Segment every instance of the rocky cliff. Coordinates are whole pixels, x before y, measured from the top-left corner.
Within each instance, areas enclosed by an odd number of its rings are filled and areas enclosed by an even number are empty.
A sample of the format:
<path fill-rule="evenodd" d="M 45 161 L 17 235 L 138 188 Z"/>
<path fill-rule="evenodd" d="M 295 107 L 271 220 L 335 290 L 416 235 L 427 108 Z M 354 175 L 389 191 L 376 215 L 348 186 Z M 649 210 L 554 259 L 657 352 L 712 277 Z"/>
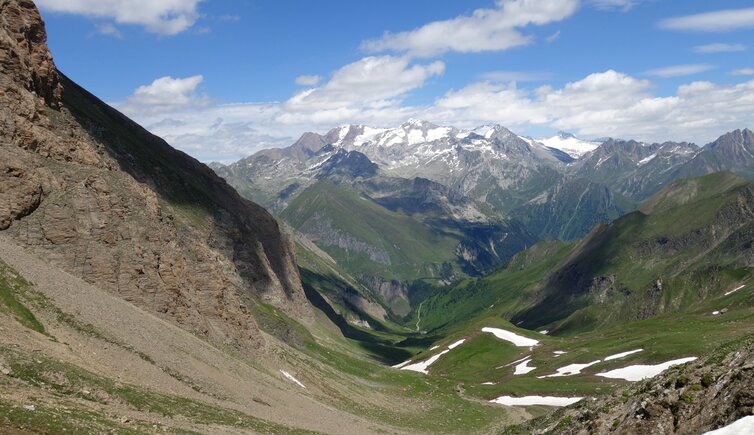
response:
<path fill-rule="evenodd" d="M 301 286 L 290 241 L 280 232 L 277 222 L 261 207 L 244 199 L 202 163 L 174 149 L 92 95 L 58 72 L 47 47 L 44 24 L 33 2 L 25 0 L 0 0 L 0 229 L 20 245 L 66 271 L 213 340 L 250 349 L 264 344 L 253 316 L 254 304 L 269 303 L 304 321 L 312 317 Z"/>

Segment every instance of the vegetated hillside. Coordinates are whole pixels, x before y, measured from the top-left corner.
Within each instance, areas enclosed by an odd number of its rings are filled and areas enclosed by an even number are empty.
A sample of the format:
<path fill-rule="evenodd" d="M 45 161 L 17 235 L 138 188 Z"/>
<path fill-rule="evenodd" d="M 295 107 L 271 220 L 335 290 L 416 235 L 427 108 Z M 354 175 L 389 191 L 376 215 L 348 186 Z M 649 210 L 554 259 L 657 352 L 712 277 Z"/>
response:
<path fill-rule="evenodd" d="M 240 197 L 232 188 L 201 163 L 171 147 L 96 98 L 57 71 L 46 43 L 45 27 L 32 1 L 3 0 L 0 5 L 0 124 L 0 230 L 47 261 L 148 310 L 218 342 L 232 343 L 246 352 L 264 343 L 252 314 L 254 304 L 268 302 L 301 319 L 311 318 L 311 311 L 303 293 L 290 242 L 281 234 L 274 218 L 262 208 Z"/>
<path fill-rule="evenodd" d="M 569 334 L 594 330 L 602 325 L 619 324 L 649 318 L 658 314 L 688 310 L 721 293 L 734 282 L 745 280 L 751 275 L 754 257 L 754 185 L 727 173 L 718 173 L 697 179 L 676 181 L 647 202 L 641 211 L 632 212 L 609 225 L 599 225 L 584 239 L 567 245 L 557 242 L 540 244 L 518 255 L 505 267 L 481 279 L 463 282 L 433 297 L 423 305 L 423 326 L 429 329 L 455 323 L 475 313 L 482 313 L 494 304 L 497 312 L 517 325 L 530 329 L 548 329 L 551 334 Z"/>
<path fill-rule="evenodd" d="M 404 316 L 410 309 L 411 288 L 421 284 L 442 286 L 469 274 L 476 275 L 503 262 L 516 252 L 534 241 L 518 223 L 488 218 L 468 203 L 431 195 L 431 188 L 416 180 L 412 183 L 406 180 L 384 178 L 336 183 L 325 178 L 305 190 L 293 200 L 281 214 L 282 218 L 310 239 L 338 263 L 339 267 L 355 277 L 384 307 L 397 316 Z M 468 220 L 456 214 L 472 213 Z M 406 185 L 421 185 L 418 190 Z"/>
<path fill-rule="evenodd" d="M 743 418 L 751 419 L 754 400 L 751 393 L 754 389 L 754 338 L 748 337 L 731 342 L 690 364 L 671 368 L 659 376 L 622 389 L 610 395 L 584 401 L 521 425 L 505 429 L 504 434 L 538 434 L 553 433 L 573 435 L 579 434 L 608 433 L 639 435 L 662 434 L 694 434 L 703 433 L 730 425 Z M 748 433 L 743 426 L 737 433 Z"/>

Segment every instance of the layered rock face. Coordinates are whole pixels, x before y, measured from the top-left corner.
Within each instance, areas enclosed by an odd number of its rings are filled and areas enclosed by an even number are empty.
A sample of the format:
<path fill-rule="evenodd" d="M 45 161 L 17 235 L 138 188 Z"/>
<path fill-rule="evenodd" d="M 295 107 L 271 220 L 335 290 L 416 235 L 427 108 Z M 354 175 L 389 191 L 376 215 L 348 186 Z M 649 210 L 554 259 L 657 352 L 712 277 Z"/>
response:
<path fill-rule="evenodd" d="M 206 166 L 169 146 L 59 73 L 47 48 L 44 25 L 33 2 L 22 0 L 0 0 L 0 231 L 54 265 L 213 340 L 251 349 L 264 344 L 252 314 L 254 304 L 269 303 L 306 322 L 312 315 L 301 286 L 291 244 L 280 231 L 277 222 L 262 208 L 244 199 Z"/>

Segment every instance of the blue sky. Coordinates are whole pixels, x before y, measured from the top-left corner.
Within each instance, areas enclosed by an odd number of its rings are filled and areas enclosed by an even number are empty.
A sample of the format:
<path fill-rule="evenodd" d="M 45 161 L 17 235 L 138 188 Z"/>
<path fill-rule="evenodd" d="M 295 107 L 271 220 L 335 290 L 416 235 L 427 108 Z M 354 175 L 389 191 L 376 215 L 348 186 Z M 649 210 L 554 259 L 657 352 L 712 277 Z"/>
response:
<path fill-rule="evenodd" d="M 71 78 L 175 145 L 202 160 L 232 161 L 265 147 L 287 145 L 305 130 L 323 131 L 346 122 L 392 127 L 412 117 L 463 127 L 498 122 L 520 133 L 539 137 L 563 128 L 586 137 L 610 136 L 629 137 L 647 141 L 686 140 L 702 144 L 733 128 L 754 127 L 754 1 L 616 0 L 358 1 L 151 0 L 38 0 L 48 31 L 49 44 L 59 68 Z"/>

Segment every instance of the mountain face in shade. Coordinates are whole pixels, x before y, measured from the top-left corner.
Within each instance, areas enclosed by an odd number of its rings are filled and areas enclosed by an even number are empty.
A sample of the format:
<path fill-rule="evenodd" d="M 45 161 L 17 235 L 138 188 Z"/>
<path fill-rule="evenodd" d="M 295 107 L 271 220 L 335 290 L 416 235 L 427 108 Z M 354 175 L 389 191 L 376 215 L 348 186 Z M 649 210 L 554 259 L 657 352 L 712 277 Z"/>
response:
<path fill-rule="evenodd" d="M 54 265 L 203 336 L 249 350 L 264 343 L 252 313 L 254 306 L 266 301 L 305 321 L 312 314 L 303 294 L 291 244 L 280 231 L 274 218 L 259 206 L 240 197 L 233 188 L 198 161 L 174 149 L 92 95 L 58 72 L 48 49 L 43 21 L 32 2 L 0 0 L 0 173 L 0 229 L 3 235 Z"/>

